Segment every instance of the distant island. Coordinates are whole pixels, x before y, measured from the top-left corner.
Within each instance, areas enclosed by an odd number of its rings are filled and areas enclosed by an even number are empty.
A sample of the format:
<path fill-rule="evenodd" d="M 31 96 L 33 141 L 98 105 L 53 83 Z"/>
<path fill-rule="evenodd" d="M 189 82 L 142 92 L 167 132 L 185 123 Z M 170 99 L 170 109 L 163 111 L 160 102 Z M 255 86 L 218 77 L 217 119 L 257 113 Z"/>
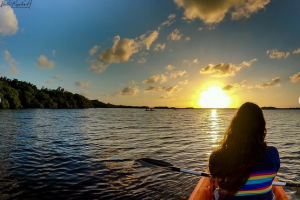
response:
<path fill-rule="evenodd" d="M 140 108 L 145 109 L 150 107 L 146 106 L 137 106 L 115 105 L 109 103 L 105 103 L 98 100 L 91 100 L 79 94 L 69 92 L 60 87 L 56 89 L 50 89 L 43 87 L 39 89 L 34 85 L 28 82 L 22 81 L 15 79 L 11 79 L 4 77 L 0 77 L 0 96 L 1 100 L 0 105 L 0 109 L 17 109 L 36 108 L 59 109 L 71 109 L 94 108 Z M 157 106 L 152 109 L 171 109 L 175 110 L 182 109 L 198 109 L 192 107 L 180 108 L 164 106 Z M 300 109 L 300 107 L 292 108 L 261 107 L 264 109 Z M 224 108 L 227 109 L 235 109 L 233 108 Z"/>
<path fill-rule="evenodd" d="M 0 99 L 1 97 L 0 109 L 15 109 L 38 108 L 61 109 L 65 109 L 88 108 L 146 108 L 146 106 L 139 107 L 137 106 L 133 106 L 115 105 L 107 103 L 102 102 L 97 100 L 91 100 L 79 94 L 74 94 L 65 90 L 59 86 L 57 89 L 50 89 L 43 87 L 39 89 L 34 85 L 28 82 L 22 81 L 15 79 L 9 79 L 5 77 L 0 77 Z"/>

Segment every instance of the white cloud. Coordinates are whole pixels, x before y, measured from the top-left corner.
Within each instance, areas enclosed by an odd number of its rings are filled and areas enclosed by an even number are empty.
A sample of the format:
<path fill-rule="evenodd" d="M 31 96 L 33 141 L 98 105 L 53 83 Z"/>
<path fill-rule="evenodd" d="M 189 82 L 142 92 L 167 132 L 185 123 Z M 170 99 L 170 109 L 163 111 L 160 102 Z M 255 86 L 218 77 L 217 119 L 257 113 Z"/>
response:
<path fill-rule="evenodd" d="M 186 41 L 190 41 L 192 39 L 190 37 L 186 37 L 185 40 Z"/>
<path fill-rule="evenodd" d="M 18 74 L 19 72 L 19 71 L 16 66 L 18 63 L 14 60 L 16 59 L 12 58 L 10 53 L 6 50 L 4 51 L 6 63 L 7 62 L 10 66 L 11 67 L 9 71 L 10 74 Z"/>
<path fill-rule="evenodd" d="M 109 66 L 106 64 L 102 63 L 98 61 L 92 61 L 92 63 L 90 67 L 88 68 L 91 70 L 95 73 L 99 74 L 105 71 L 105 69 Z"/>
<path fill-rule="evenodd" d="M 166 88 L 166 91 L 169 93 L 179 92 L 182 88 L 178 88 L 177 84 L 176 86 L 171 86 L 173 87 Z"/>
<path fill-rule="evenodd" d="M 251 67 L 252 63 L 258 60 L 257 59 L 253 59 L 250 61 L 243 61 L 241 64 L 235 65 L 231 63 L 226 63 L 228 64 L 222 63 L 220 63 L 216 65 L 212 64 L 210 64 L 206 67 L 200 70 L 200 74 L 214 74 L 213 77 L 222 77 L 231 76 L 235 76 L 235 72 L 240 71 L 241 68 L 246 67 Z"/>
<path fill-rule="evenodd" d="M 164 87 L 160 86 L 155 86 L 157 87 L 153 86 L 151 86 L 147 88 L 143 91 L 148 92 L 159 92 L 164 90 Z"/>
<path fill-rule="evenodd" d="M 181 40 L 181 39 L 183 35 L 184 34 L 180 34 L 180 31 L 177 29 L 175 29 L 168 37 L 167 39 L 170 40 L 177 41 Z"/>
<path fill-rule="evenodd" d="M 88 89 L 90 85 L 91 81 L 84 82 L 82 81 L 77 81 L 76 80 L 75 85 L 80 87 L 84 89 Z"/>
<path fill-rule="evenodd" d="M 18 30 L 18 21 L 15 14 L 13 9 L 9 6 L 8 5 L 0 7 L 0 35 L 10 35 L 15 34 Z M 3 0 L 0 0 L 0 5 L 2 5 Z"/>
<path fill-rule="evenodd" d="M 238 84 L 230 84 L 225 86 L 221 89 L 223 90 L 228 91 L 234 90 L 239 88 L 241 86 Z"/>
<path fill-rule="evenodd" d="M 189 65 L 189 67 L 192 63 L 188 60 L 183 60 L 183 62 L 181 63 Z"/>
<path fill-rule="evenodd" d="M 271 59 L 275 59 L 276 58 L 278 59 L 283 58 L 287 58 L 290 54 L 290 52 L 278 52 L 278 51 L 277 49 L 273 49 L 271 50 L 267 50 L 267 52 L 266 52 L 269 56 Z"/>
<path fill-rule="evenodd" d="M 153 42 L 158 38 L 159 33 L 158 31 L 154 31 L 150 33 L 149 36 L 146 36 L 146 34 L 141 35 L 140 37 L 141 43 L 145 45 L 147 50 L 150 50 L 150 48 Z"/>
<path fill-rule="evenodd" d="M 289 77 L 291 81 L 291 82 L 295 83 L 299 81 L 300 77 L 300 72 L 297 73 Z"/>
<path fill-rule="evenodd" d="M 181 77 L 185 74 L 188 73 L 184 70 L 185 71 L 179 70 L 181 71 L 176 71 L 171 73 L 170 78 L 176 78 Z"/>
<path fill-rule="evenodd" d="M 138 84 L 137 83 L 137 82 L 133 80 L 132 80 L 128 82 L 131 84 L 134 85 Z"/>
<path fill-rule="evenodd" d="M 268 82 L 260 84 L 255 86 L 257 88 L 264 89 L 269 87 L 272 86 L 280 87 L 279 81 L 280 83 L 280 77 L 275 77 L 277 78 L 272 78 L 272 80 Z"/>
<path fill-rule="evenodd" d="M 164 44 L 157 43 L 157 45 L 156 43 L 153 50 L 156 51 L 161 51 L 165 49 L 166 45 Z"/>
<path fill-rule="evenodd" d="M 172 65 L 167 65 L 166 68 L 166 70 L 171 71 L 176 68 Z"/>
<path fill-rule="evenodd" d="M 47 56 L 42 55 L 40 56 L 39 57 L 37 63 L 37 67 L 42 68 L 50 68 L 50 69 L 54 68 L 55 64 L 54 61 L 49 60 L 45 57 Z"/>
<path fill-rule="evenodd" d="M 160 84 L 167 82 L 167 77 L 165 75 L 161 74 L 160 76 L 161 82 L 160 80 Z"/>
<path fill-rule="evenodd" d="M 147 59 L 145 58 L 141 58 L 137 61 L 139 65 L 140 64 L 143 64 L 147 62 Z"/>
<path fill-rule="evenodd" d="M 132 96 L 130 95 L 135 95 L 139 93 L 139 87 L 137 86 L 131 87 L 129 86 L 125 88 L 120 92 L 117 92 L 117 95 L 120 96 L 128 95 Z"/>
<path fill-rule="evenodd" d="M 300 48 L 296 49 L 293 51 L 293 54 L 300 54 Z"/>
<path fill-rule="evenodd" d="M 108 48 L 102 52 L 98 55 L 98 59 L 101 63 L 103 65 L 112 63 L 116 63 L 127 62 L 132 55 L 138 52 L 139 44 L 132 39 L 125 38 L 121 40 L 120 36 L 115 36 L 114 39 L 114 43 L 112 47 Z"/>
<path fill-rule="evenodd" d="M 146 84 L 144 83 L 153 83 L 158 82 L 158 81 L 160 77 L 160 75 L 155 75 L 157 76 L 152 76 L 142 82 L 142 83 Z"/>
<path fill-rule="evenodd" d="M 99 47 L 100 46 L 96 45 L 94 47 L 89 50 L 89 55 L 92 56 L 98 51 Z"/>
<path fill-rule="evenodd" d="M 205 24 L 217 23 L 223 20 L 228 12 L 233 20 L 239 19 L 243 17 L 249 18 L 251 14 L 256 13 L 259 9 L 264 9 L 266 5 L 271 1 L 269 0 L 220 0 L 216 1 L 206 0 L 173 0 L 177 5 L 184 8 L 184 19 L 189 20 L 193 20 L 198 18 L 202 20 Z"/>
<path fill-rule="evenodd" d="M 60 76 L 58 75 L 56 75 L 52 78 L 59 80 L 60 80 Z"/>
<path fill-rule="evenodd" d="M 188 80 L 187 79 L 178 83 L 180 84 L 184 84 L 184 85 L 188 84 Z"/>
<path fill-rule="evenodd" d="M 162 26 L 166 25 L 169 26 L 174 23 L 176 15 L 175 14 L 171 14 L 169 15 L 167 20 L 161 23 L 161 27 Z"/>

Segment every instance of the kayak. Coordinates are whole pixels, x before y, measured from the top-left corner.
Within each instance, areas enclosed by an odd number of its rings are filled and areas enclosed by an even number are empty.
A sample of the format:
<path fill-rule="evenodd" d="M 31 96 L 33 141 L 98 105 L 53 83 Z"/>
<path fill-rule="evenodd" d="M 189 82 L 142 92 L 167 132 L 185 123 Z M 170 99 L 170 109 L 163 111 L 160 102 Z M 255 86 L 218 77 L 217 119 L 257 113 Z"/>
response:
<path fill-rule="evenodd" d="M 193 192 L 189 198 L 189 200 L 212 200 L 213 198 L 213 187 L 210 178 L 206 177 L 202 177 L 195 188 Z M 287 200 L 289 199 L 286 194 L 282 187 L 283 186 L 273 186 L 273 192 L 275 195 L 276 196 L 276 200 Z M 274 181 L 278 181 L 275 177 Z"/>

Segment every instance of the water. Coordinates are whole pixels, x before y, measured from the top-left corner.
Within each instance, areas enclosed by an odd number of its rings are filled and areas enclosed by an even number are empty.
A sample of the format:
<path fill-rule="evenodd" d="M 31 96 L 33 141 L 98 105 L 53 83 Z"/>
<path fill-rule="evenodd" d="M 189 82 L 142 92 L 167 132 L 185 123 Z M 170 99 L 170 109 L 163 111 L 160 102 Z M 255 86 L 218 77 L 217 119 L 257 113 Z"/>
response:
<path fill-rule="evenodd" d="M 141 109 L 97 109 L 75 110 L 0 110 L 0 199 L 162 199 L 187 199 L 200 178 L 192 175 L 145 167 L 133 161 L 139 158 L 148 157 L 165 160 L 177 166 L 197 171 L 205 171 L 208 157 L 221 138 L 233 115 L 236 110 L 212 110 L 208 109 L 182 110 L 157 110 L 153 112 L 146 112 Z M 281 167 L 277 177 L 282 181 L 300 181 L 299 157 L 300 153 L 300 110 L 266 110 L 264 112 L 267 122 L 268 133 L 267 138 L 268 144 L 278 147 L 281 158 Z M 300 199 L 300 189 L 294 188 L 284 188 L 291 199 Z"/>

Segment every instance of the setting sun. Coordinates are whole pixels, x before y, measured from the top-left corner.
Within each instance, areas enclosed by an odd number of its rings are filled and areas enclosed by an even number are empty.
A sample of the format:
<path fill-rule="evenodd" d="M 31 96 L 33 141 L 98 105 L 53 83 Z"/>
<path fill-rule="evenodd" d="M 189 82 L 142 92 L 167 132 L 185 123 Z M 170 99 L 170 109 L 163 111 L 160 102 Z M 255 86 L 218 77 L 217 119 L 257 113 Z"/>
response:
<path fill-rule="evenodd" d="M 230 102 L 230 98 L 220 87 L 214 86 L 210 86 L 208 89 L 202 92 L 199 98 L 198 103 L 199 106 L 205 108 L 225 108 L 229 106 Z"/>

